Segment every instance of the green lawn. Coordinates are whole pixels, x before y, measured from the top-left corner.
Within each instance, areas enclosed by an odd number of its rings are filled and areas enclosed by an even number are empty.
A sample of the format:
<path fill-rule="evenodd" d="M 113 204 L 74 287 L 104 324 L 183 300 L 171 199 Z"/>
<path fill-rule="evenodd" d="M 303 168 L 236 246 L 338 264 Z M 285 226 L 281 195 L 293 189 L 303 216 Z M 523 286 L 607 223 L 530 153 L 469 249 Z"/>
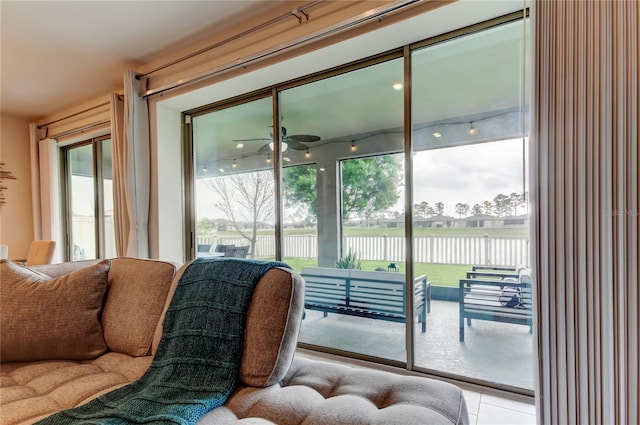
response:
<path fill-rule="evenodd" d="M 415 263 L 415 276 L 425 274 L 432 285 L 439 286 L 458 287 L 460 279 L 466 276 L 466 272 L 471 270 L 471 265 L 425 264 L 427 263 Z M 317 263 L 315 259 L 285 258 L 284 261 L 299 273 L 303 266 L 316 266 Z M 389 262 L 373 261 L 362 261 L 362 270 L 374 270 L 378 267 L 386 268 Z M 396 262 L 400 267 L 401 272 L 406 270 L 404 262 Z"/>

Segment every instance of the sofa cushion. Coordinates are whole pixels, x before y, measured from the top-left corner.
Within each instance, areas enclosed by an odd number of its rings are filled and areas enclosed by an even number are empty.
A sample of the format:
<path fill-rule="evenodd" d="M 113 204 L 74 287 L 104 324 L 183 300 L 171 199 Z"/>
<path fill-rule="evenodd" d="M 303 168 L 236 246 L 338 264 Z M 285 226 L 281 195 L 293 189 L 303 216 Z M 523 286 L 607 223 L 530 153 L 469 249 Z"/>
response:
<path fill-rule="evenodd" d="M 150 353 L 155 331 L 162 313 L 177 267 L 172 263 L 163 261 L 121 257 L 112 260 L 112 265 L 109 274 L 109 287 L 102 317 L 105 341 L 109 350 L 135 356 L 143 356 Z"/>
<path fill-rule="evenodd" d="M 2 260 L 0 267 L 2 282 L 0 286 L 0 325 L 2 332 L 1 358 L 3 362 L 12 361 L 30 361 L 44 359 L 92 359 L 105 352 L 106 347 L 99 318 L 106 289 L 110 262 L 106 260 L 91 266 L 54 279 L 7 260 Z"/>
<path fill-rule="evenodd" d="M 152 358 L 151 356 L 134 357 L 119 353 L 108 352 L 94 359 L 81 361 L 65 360 L 50 360 L 30 362 L 1 363 L 0 368 L 1 375 L 0 386 L 0 423 L 7 425 L 30 424 L 63 409 L 71 408 L 85 403 L 98 396 L 136 380 L 147 370 Z"/>
<path fill-rule="evenodd" d="M 265 273 L 256 286 L 248 310 L 246 320 L 244 349 L 240 372 L 240 379 L 245 384 L 258 387 L 265 387 L 280 381 L 286 374 L 292 361 L 297 343 L 304 305 L 304 280 L 293 270 L 281 268 L 274 268 Z M 177 273 L 167 300 L 166 310 L 178 281 L 190 263 L 185 263 Z M 153 353 L 162 334 L 162 318 L 157 328 Z"/>

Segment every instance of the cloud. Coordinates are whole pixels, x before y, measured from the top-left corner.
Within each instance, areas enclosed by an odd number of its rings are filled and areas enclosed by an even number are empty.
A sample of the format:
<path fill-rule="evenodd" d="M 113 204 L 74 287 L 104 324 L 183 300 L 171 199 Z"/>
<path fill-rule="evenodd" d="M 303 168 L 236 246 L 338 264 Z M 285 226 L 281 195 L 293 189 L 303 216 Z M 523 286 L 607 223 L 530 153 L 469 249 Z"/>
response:
<path fill-rule="evenodd" d="M 433 205 L 437 202 L 444 202 L 446 214 L 453 215 L 456 203 L 466 203 L 472 206 L 476 203 L 480 204 L 486 200 L 492 201 L 499 192 L 509 196 L 512 192 L 521 193 L 524 172 L 523 167 L 523 159 L 522 140 L 509 140 L 419 152 L 414 157 L 414 203 L 425 201 Z"/>

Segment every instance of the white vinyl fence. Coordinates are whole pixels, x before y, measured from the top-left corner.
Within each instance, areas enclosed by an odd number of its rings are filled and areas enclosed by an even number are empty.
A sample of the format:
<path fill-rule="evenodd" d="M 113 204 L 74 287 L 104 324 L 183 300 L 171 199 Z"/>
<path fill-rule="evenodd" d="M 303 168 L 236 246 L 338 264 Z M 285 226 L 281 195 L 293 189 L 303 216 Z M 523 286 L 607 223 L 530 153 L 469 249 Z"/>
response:
<path fill-rule="evenodd" d="M 529 242 L 527 238 L 510 238 L 485 236 L 422 236 L 414 237 L 414 261 L 420 263 L 502 265 L 529 264 Z M 371 236 L 345 236 L 343 244 L 345 254 L 350 249 L 357 254 L 360 260 L 405 261 L 405 238 L 401 236 L 373 235 Z M 284 237 L 283 251 L 287 258 L 307 258 L 312 259 L 318 257 L 317 235 L 288 235 Z M 275 243 L 274 236 L 259 236 L 256 246 L 256 258 L 269 258 L 275 256 Z M 248 245 L 248 240 L 240 238 L 198 237 L 198 244 L 211 244 L 212 251 L 216 244 L 225 244 Z"/>

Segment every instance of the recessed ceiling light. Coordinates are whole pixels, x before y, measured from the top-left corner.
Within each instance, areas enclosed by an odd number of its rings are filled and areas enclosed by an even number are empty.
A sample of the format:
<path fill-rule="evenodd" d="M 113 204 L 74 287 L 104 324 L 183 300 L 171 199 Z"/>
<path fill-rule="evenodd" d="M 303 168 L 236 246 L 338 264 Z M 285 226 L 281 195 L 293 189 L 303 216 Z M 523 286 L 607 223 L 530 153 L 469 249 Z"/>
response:
<path fill-rule="evenodd" d="M 224 173 L 224 169 L 223 168 L 219 168 L 219 172 L 222 173 Z"/>
<path fill-rule="evenodd" d="M 236 145 L 236 149 L 241 149 L 245 146 L 244 145 L 243 143 L 239 143 Z"/>
<path fill-rule="evenodd" d="M 433 135 L 433 136 L 437 138 L 441 138 L 442 136 L 442 134 L 438 132 L 434 132 Z"/>
<path fill-rule="evenodd" d="M 401 83 L 394 83 L 392 86 L 393 89 L 397 91 L 399 91 L 403 89 L 404 87 L 405 86 Z"/>

